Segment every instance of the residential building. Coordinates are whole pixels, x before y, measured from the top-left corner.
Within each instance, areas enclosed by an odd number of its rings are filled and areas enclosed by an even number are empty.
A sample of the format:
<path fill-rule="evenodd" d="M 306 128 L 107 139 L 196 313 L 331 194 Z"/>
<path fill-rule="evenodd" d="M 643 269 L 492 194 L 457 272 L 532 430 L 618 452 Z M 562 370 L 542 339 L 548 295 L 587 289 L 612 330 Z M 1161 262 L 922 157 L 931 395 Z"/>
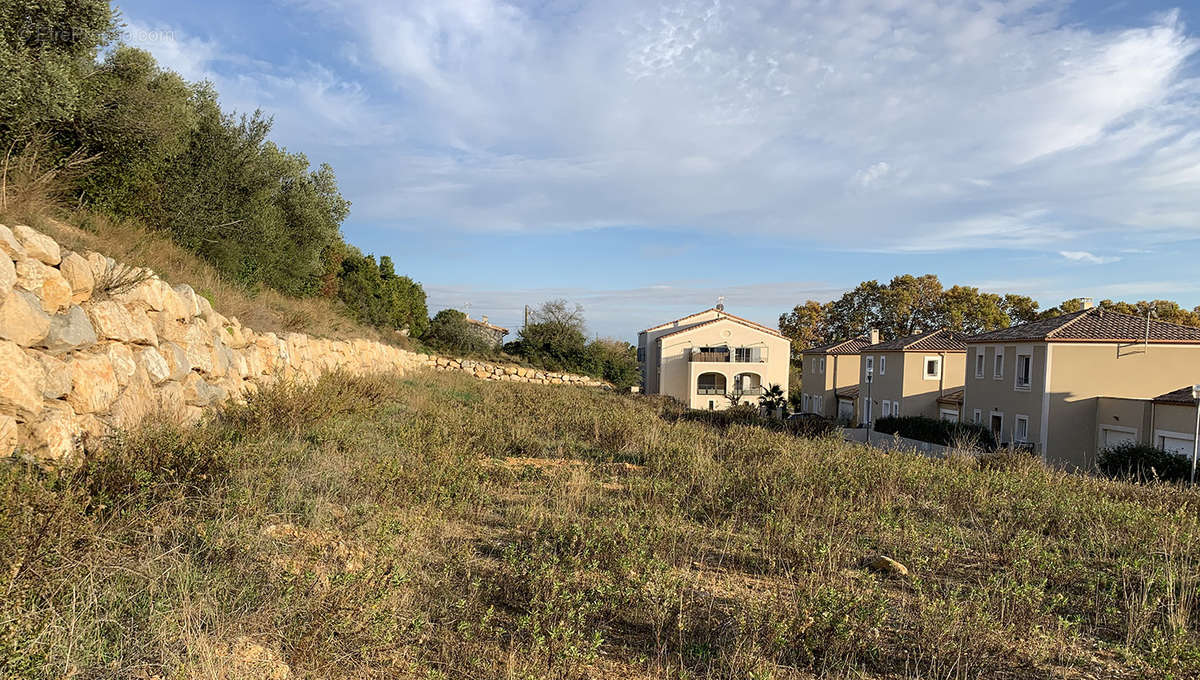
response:
<path fill-rule="evenodd" d="M 859 421 L 866 423 L 889 416 L 923 416 L 933 418 L 947 417 L 943 414 L 951 394 L 963 388 L 966 346 L 962 334 L 942 329 L 908 336 L 863 347 L 860 351 L 861 360 L 858 394 L 860 400 Z"/>
<path fill-rule="evenodd" d="M 638 336 L 638 359 L 642 375 L 641 389 L 646 393 L 670 395 L 694 409 L 725 409 L 732 404 L 731 397 L 744 401 L 757 401 L 766 386 L 777 384 L 787 393 L 789 375 L 790 341 L 776 330 L 728 313 L 719 306 L 644 330 Z"/>
<path fill-rule="evenodd" d="M 1200 383 L 1200 330 L 1097 308 L 1080 311 L 968 337 L 967 375 L 963 415 L 990 428 L 1002 442 L 1028 446 L 1039 453 L 1047 462 L 1069 468 L 1092 469 L 1100 449 L 1128 440 L 1153 442 L 1159 429 L 1172 433 L 1187 433 L 1176 424 L 1162 428 L 1156 401 L 1184 384 Z"/>
<path fill-rule="evenodd" d="M 801 402 L 800 411 L 851 422 L 857 422 L 857 394 L 860 377 L 860 350 L 878 341 L 878 331 L 872 331 L 872 336 L 834 342 L 806 349 L 801 352 L 802 369 Z"/>
<path fill-rule="evenodd" d="M 468 314 L 465 319 L 477 335 L 488 343 L 492 348 L 499 348 L 503 343 L 503 337 L 509 333 L 508 329 L 494 325 L 489 323 L 488 316 L 484 315 L 478 320 L 472 319 Z"/>

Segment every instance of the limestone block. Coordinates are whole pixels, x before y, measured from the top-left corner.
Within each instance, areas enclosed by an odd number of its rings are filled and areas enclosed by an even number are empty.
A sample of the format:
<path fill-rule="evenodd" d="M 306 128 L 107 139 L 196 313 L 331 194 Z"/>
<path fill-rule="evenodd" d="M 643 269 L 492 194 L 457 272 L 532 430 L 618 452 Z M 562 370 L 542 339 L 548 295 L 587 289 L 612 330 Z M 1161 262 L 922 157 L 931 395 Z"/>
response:
<path fill-rule="evenodd" d="M 45 380 L 42 393 L 45 399 L 62 399 L 71 391 L 73 385 L 71 368 L 68 363 L 45 352 L 33 350 L 27 350 L 27 354 L 36 360 L 41 366 Z"/>
<path fill-rule="evenodd" d="M 19 242 L 24 248 L 28 256 L 36 259 L 47 265 L 55 266 L 61 262 L 61 252 L 59 246 L 53 239 L 40 233 L 25 225 L 18 225 L 13 228 L 13 232 Z"/>
<path fill-rule="evenodd" d="M 16 418 L 6 415 L 0 415 L 0 457 L 7 457 L 14 453 L 19 444 Z"/>
<path fill-rule="evenodd" d="M 203 407 L 211 404 L 216 396 L 215 392 L 209 384 L 198 374 L 194 372 L 188 375 L 182 382 L 183 393 L 186 405 Z"/>
<path fill-rule="evenodd" d="M 59 270 L 31 257 L 18 260 L 15 265 L 16 279 L 15 286 L 30 292 L 37 296 L 43 309 L 48 313 L 55 313 L 69 305 L 71 297 L 71 287 Z"/>
<path fill-rule="evenodd" d="M 199 316 L 201 307 L 200 309 L 199 297 L 191 287 L 185 284 L 175 285 L 173 290 L 181 299 L 186 316 L 188 318 Z"/>
<path fill-rule="evenodd" d="M 74 409 L 79 414 L 104 412 L 116 400 L 120 389 L 112 362 L 108 355 L 103 353 L 89 353 L 74 355 L 70 360 L 72 375 L 72 389 L 66 400 Z"/>
<path fill-rule="evenodd" d="M 53 352 L 64 352 L 86 347 L 96 343 L 98 339 L 87 313 L 78 305 L 73 305 L 64 313 L 58 314 L 51 318 L 47 335 L 37 345 Z"/>
<path fill-rule="evenodd" d="M 112 365 L 118 385 L 122 387 L 126 386 L 133 377 L 137 369 L 137 364 L 132 350 L 127 346 L 121 343 L 110 343 L 104 350 Z"/>
<path fill-rule="evenodd" d="M 133 320 L 129 310 L 119 303 L 111 300 L 105 300 L 88 305 L 87 312 L 90 320 L 97 335 L 100 339 L 106 339 L 124 342 L 132 342 L 133 332 L 131 328 Z"/>
<path fill-rule="evenodd" d="M 70 413 L 54 410 L 46 413 L 36 421 L 28 424 L 21 430 L 20 446 L 24 453 L 38 462 L 60 464 L 69 463 L 78 457 L 81 451 L 81 433 L 76 418 Z"/>
<path fill-rule="evenodd" d="M 92 294 L 95 284 L 95 279 L 88 261 L 78 254 L 73 252 L 66 255 L 59 266 L 60 272 L 71 288 L 71 301 L 76 304 L 89 300 Z"/>
<path fill-rule="evenodd" d="M 158 397 L 155 393 L 149 379 L 143 374 L 139 373 L 122 392 L 110 408 L 110 419 L 116 427 L 127 428 L 135 426 L 149 415 L 157 410 L 160 404 Z"/>
<path fill-rule="evenodd" d="M 177 381 L 183 381 L 192 370 L 192 365 L 184 348 L 173 342 L 165 342 L 160 344 L 158 350 L 167 365 L 169 373 L 169 379 Z"/>
<path fill-rule="evenodd" d="M 12 231 L 7 226 L 0 224 L 0 252 L 5 254 L 12 260 L 28 256 L 24 247 L 19 242 Z"/>
<path fill-rule="evenodd" d="M 51 322 L 50 317 L 42 308 L 40 303 L 34 295 L 24 290 L 13 289 L 0 305 L 0 339 L 10 340 L 24 347 L 34 346 L 43 340 L 49 331 Z"/>
<path fill-rule="evenodd" d="M 0 253 L 0 299 L 7 297 L 17 282 L 17 275 L 14 263 L 11 259 L 2 253 Z"/>
<path fill-rule="evenodd" d="M 150 346 L 139 351 L 136 356 L 136 361 L 139 368 L 144 371 L 152 383 L 156 385 L 160 384 L 171 378 L 171 370 L 163 356 L 159 351 Z"/>
<path fill-rule="evenodd" d="M 15 416 L 19 421 L 27 422 L 36 417 L 43 409 L 43 393 L 45 389 L 45 376 L 41 364 L 30 356 L 17 343 L 0 340 L 0 414 Z"/>
<path fill-rule="evenodd" d="M 181 415 L 186 404 L 185 392 L 182 384 L 173 380 L 160 384 L 158 391 L 159 409 L 165 414 L 171 416 Z"/>
<path fill-rule="evenodd" d="M 158 346 L 158 338 L 152 322 L 147 313 L 139 308 L 135 307 L 133 308 L 127 308 L 130 314 L 131 324 L 130 325 L 131 341 L 137 344 L 154 346 Z"/>

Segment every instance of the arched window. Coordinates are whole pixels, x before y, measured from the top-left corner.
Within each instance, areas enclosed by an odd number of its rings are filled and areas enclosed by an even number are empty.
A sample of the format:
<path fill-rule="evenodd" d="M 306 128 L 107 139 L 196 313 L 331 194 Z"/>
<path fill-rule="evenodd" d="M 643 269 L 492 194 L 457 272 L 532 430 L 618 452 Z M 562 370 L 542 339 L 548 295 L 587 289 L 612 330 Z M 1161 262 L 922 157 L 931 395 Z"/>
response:
<path fill-rule="evenodd" d="M 701 373 L 697 379 L 697 393 L 703 395 L 724 395 L 726 392 L 726 380 L 724 375 L 719 373 Z"/>
<path fill-rule="evenodd" d="M 755 373 L 750 372 L 737 374 L 734 378 L 734 392 L 738 394 L 747 395 L 757 395 L 762 394 L 763 389 L 761 376 Z"/>

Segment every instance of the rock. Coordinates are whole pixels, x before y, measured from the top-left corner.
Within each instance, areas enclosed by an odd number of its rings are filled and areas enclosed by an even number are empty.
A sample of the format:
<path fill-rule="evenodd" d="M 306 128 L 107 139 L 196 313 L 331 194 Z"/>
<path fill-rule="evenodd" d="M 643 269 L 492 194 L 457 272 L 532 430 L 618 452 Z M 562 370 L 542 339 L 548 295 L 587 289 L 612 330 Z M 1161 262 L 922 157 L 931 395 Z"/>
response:
<path fill-rule="evenodd" d="M 136 378 L 131 381 L 109 409 L 110 419 L 114 425 L 120 428 L 131 428 L 139 423 L 152 413 L 158 410 L 160 403 L 158 397 L 155 393 L 148 377 L 143 374 L 138 374 Z"/>
<path fill-rule="evenodd" d="M 71 358 L 71 366 L 73 387 L 66 400 L 79 414 L 104 412 L 115 400 L 120 392 L 112 362 L 106 354 L 79 354 Z"/>
<path fill-rule="evenodd" d="M 0 224 L 0 252 L 5 254 L 12 260 L 28 256 L 24 247 L 20 244 L 12 231 L 7 226 Z"/>
<path fill-rule="evenodd" d="M 9 341 L 0 341 L 0 414 L 15 416 L 19 421 L 27 422 L 39 415 L 43 408 L 43 393 L 45 389 L 45 376 L 41 364 L 30 356 L 16 343 Z"/>
<path fill-rule="evenodd" d="M 95 278 L 90 265 L 86 259 L 76 253 L 70 253 L 63 258 L 59 268 L 60 272 L 71 288 L 71 301 L 77 304 L 89 300 L 92 294 L 95 284 Z"/>
<path fill-rule="evenodd" d="M 111 343 L 105 348 L 105 352 L 112 364 L 118 385 L 125 387 L 136 373 L 137 367 L 133 353 L 128 346 L 121 343 Z"/>
<path fill-rule="evenodd" d="M 128 307 L 159 312 L 164 310 L 170 304 L 179 305 L 170 299 L 176 294 L 167 283 L 159 279 L 152 278 L 143 280 L 126 290 L 113 295 L 114 299 L 124 304 Z"/>
<path fill-rule="evenodd" d="M 179 296 L 182 302 L 185 313 L 185 318 L 192 318 L 200 315 L 200 309 L 199 297 L 191 287 L 185 284 L 180 284 L 173 288 L 174 292 Z"/>
<path fill-rule="evenodd" d="M 68 363 L 44 352 L 32 350 L 27 350 L 28 354 L 41 364 L 45 380 L 42 394 L 47 399 L 60 399 L 65 397 L 70 391 L 72 387 L 72 371 Z"/>
<path fill-rule="evenodd" d="M 42 308 L 40 303 L 34 295 L 24 290 L 13 289 L 0 305 L 0 339 L 10 340 L 24 347 L 34 346 L 42 341 L 50 330 L 51 321 L 49 316 Z"/>
<path fill-rule="evenodd" d="M 907 576 L 909 572 L 908 568 L 901 563 L 885 555 L 878 555 L 871 558 L 867 561 L 866 566 L 871 570 L 893 576 L 902 577 Z"/>
<path fill-rule="evenodd" d="M 73 305 L 65 313 L 56 315 L 50 319 L 49 331 L 45 337 L 38 345 L 54 352 L 64 352 L 86 347 L 96 343 L 98 339 L 86 312 L 79 305 Z"/>
<path fill-rule="evenodd" d="M 187 404 L 183 385 L 175 381 L 168 381 L 160 386 L 158 391 L 159 403 L 159 409 L 165 414 L 169 416 L 181 416 Z"/>
<path fill-rule="evenodd" d="M 109 300 L 92 303 L 88 308 L 87 312 L 97 336 L 102 339 L 114 340 L 120 342 L 131 342 L 133 333 L 131 327 L 133 320 L 128 310 L 118 302 Z"/>
<path fill-rule="evenodd" d="M 15 285 L 34 294 L 39 298 L 41 306 L 48 313 L 56 313 L 70 304 L 71 289 L 69 284 L 58 269 L 48 266 L 34 258 L 28 257 L 20 260 L 15 264 L 16 278 Z"/>
<path fill-rule="evenodd" d="M 142 369 L 153 384 L 157 385 L 166 381 L 171 378 L 171 371 L 166 361 L 157 349 L 148 347 L 138 352 L 136 359 L 138 366 Z"/>
<path fill-rule="evenodd" d="M 0 457 L 6 457 L 12 455 L 19 445 L 17 426 L 15 418 L 5 415 L 0 415 Z"/>
<path fill-rule="evenodd" d="M 61 252 L 57 243 L 52 239 L 24 225 L 18 225 L 13 228 L 13 232 L 17 240 L 24 248 L 28 256 L 36 259 L 47 265 L 55 266 L 61 262 Z"/>
<path fill-rule="evenodd" d="M 165 342 L 160 345 L 158 350 L 168 367 L 169 375 L 169 379 L 177 381 L 183 381 L 192 370 L 192 365 L 188 359 L 186 351 L 178 345 L 172 342 Z"/>
<path fill-rule="evenodd" d="M 17 275 L 14 263 L 11 259 L 0 253 L 0 299 L 4 299 L 11 292 L 17 281 Z"/>
<path fill-rule="evenodd" d="M 182 383 L 184 398 L 186 404 L 200 407 L 207 406 L 214 401 L 216 396 L 215 392 L 205 380 L 199 375 L 193 372 L 188 374 Z"/>
<path fill-rule="evenodd" d="M 131 322 L 130 327 L 131 341 L 137 344 L 154 346 L 158 346 L 158 337 L 152 322 L 146 312 L 140 309 L 129 309 Z"/>
<path fill-rule="evenodd" d="M 24 453 L 38 461 L 62 464 L 72 462 L 81 451 L 82 433 L 74 416 L 69 409 L 65 411 L 54 409 L 46 412 L 36 421 L 25 426 L 20 438 L 20 445 Z"/>

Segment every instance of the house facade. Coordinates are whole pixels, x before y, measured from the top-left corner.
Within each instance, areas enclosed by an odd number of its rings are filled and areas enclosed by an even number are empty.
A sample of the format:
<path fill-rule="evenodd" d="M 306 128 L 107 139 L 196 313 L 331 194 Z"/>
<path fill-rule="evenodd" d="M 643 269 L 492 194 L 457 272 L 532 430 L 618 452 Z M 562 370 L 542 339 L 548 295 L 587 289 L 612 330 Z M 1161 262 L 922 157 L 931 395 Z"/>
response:
<path fill-rule="evenodd" d="M 1160 429 L 1167 434 L 1166 442 L 1176 447 L 1180 438 L 1177 409 L 1156 401 L 1184 385 L 1200 383 L 1200 330 L 1095 308 L 972 336 L 967 339 L 967 375 L 962 417 L 990 428 L 1001 442 L 1027 446 L 1041 455 L 1047 462 L 1067 468 L 1093 469 L 1098 451 L 1125 441 L 1154 442 Z"/>
<path fill-rule="evenodd" d="M 644 330 L 638 336 L 638 359 L 642 377 L 641 388 L 644 393 L 669 395 L 694 409 L 722 409 L 730 407 L 735 401 L 755 403 L 767 386 L 777 384 L 787 393 L 789 376 L 790 341 L 776 330 L 728 313 L 720 306 Z"/>
<path fill-rule="evenodd" d="M 801 351 L 802 370 L 801 401 L 800 412 L 815 414 L 828 418 L 857 423 L 857 398 L 860 375 L 860 350 L 878 341 L 878 331 L 871 337 L 863 337 L 825 344 Z"/>
<path fill-rule="evenodd" d="M 488 320 L 488 316 L 484 315 L 479 319 L 472 319 L 468 314 L 465 319 L 474 333 L 493 348 L 498 348 L 504 343 L 504 336 L 509 333 L 508 329 L 491 324 Z"/>
<path fill-rule="evenodd" d="M 964 386 L 966 344 L 962 334 L 946 330 L 937 330 L 870 345 L 860 349 L 860 372 L 858 389 L 859 407 L 858 419 L 865 424 L 881 418 L 896 416 L 922 416 L 932 418 L 947 418 L 948 400 Z"/>

